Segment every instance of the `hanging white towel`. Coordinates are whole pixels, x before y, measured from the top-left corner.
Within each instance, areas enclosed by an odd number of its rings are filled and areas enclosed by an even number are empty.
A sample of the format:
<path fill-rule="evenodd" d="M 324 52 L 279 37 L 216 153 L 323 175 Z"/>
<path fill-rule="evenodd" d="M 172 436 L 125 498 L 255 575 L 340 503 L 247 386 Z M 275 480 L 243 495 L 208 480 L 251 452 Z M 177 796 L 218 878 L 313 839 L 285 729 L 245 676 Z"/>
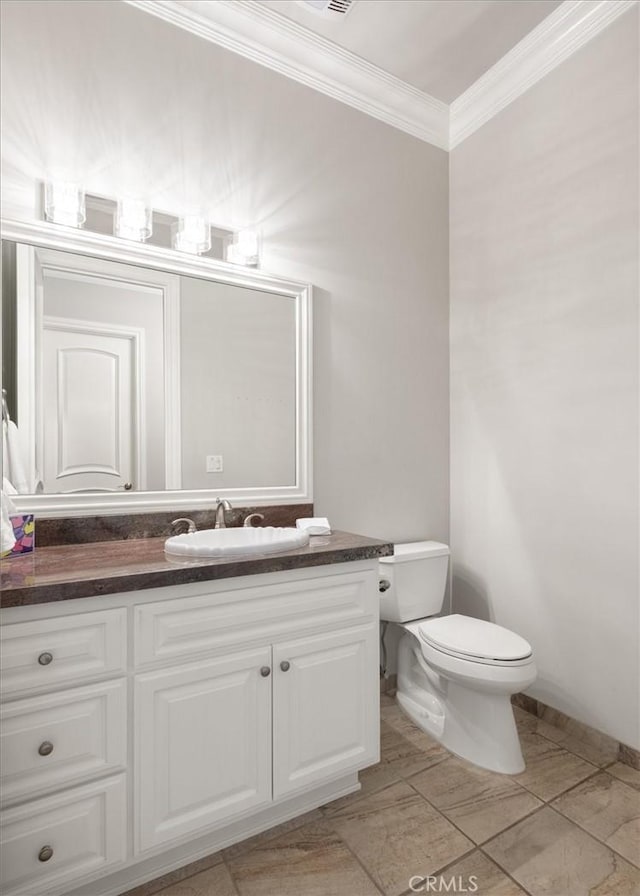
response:
<path fill-rule="evenodd" d="M 11 420 L 4 420 L 3 425 L 3 474 L 13 486 L 18 494 L 29 494 L 31 491 L 22 458 L 19 433 L 16 424 Z"/>
<path fill-rule="evenodd" d="M 0 556 L 3 556 L 12 550 L 16 542 L 13 527 L 10 518 L 10 514 L 15 512 L 15 508 L 11 500 L 3 489 L 0 495 Z M 3 486 L 5 481 L 3 476 Z"/>

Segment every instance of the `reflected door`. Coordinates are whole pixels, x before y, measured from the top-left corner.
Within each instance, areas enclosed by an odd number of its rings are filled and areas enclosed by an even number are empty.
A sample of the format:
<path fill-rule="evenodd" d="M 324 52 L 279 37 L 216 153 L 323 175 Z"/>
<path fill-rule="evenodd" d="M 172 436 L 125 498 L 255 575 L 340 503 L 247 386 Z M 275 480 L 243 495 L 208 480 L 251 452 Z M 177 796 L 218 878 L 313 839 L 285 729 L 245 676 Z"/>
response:
<path fill-rule="evenodd" d="M 45 319 L 43 338 L 42 376 L 44 387 L 43 418 L 43 440 L 47 447 L 42 474 L 45 492 L 74 492 L 90 490 L 112 490 L 144 487 L 138 480 L 137 459 L 142 457 L 139 435 L 141 431 L 137 395 L 139 391 L 139 345 L 135 334 L 106 331 L 98 324 L 69 322 Z"/>

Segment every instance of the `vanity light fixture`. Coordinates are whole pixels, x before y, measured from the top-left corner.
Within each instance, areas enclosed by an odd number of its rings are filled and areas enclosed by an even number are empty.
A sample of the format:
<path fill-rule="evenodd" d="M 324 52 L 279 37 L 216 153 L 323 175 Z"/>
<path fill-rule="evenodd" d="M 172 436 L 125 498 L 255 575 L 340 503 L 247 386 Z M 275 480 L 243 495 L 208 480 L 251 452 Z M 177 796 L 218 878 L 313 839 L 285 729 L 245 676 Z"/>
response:
<path fill-rule="evenodd" d="M 140 242 L 147 240 L 152 235 L 152 209 L 145 205 L 145 201 L 128 198 L 122 198 L 117 200 L 115 224 L 115 235 L 119 237 Z"/>
<path fill-rule="evenodd" d="M 45 183 L 44 196 L 44 209 L 46 219 L 52 223 L 74 227 L 80 227 L 86 219 L 85 192 L 77 183 L 65 181 L 51 181 Z"/>
<path fill-rule="evenodd" d="M 246 266 L 258 266 L 259 262 L 260 248 L 260 236 L 257 230 L 245 229 L 234 233 L 232 240 L 227 247 L 226 254 L 226 260 L 229 262 Z"/>
<path fill-rule="evenodd" d="M 195 215 L 187 215 L 179 218 L 174 231 L 173 242 L 173 248 L 181 251 L 200 255 L 208 251 L 211 247 L 211 228 L 209 223 L 205 218 Z"/>
<path fill-rule="evenodd" d="M 55 224 L 79 227 L 83 225 L 88 231 L 101 234 L 112 233 L 116 237 L 142 243 L 148 240 L 151 244 L 195 255 L 207 254 L 211 257 L 246 267 L 259 267 L 262 236 L 257 229 L 247 228 L 236 230 L 220 224 L 212 224 L 208 218 L 194 214 L 181 215 L 152 208 L 143 199 L 128 197 L 111 198 L 103 195 L 87 193 L 76 182 L 52 181 L 42 184 L 44 213 L 45 219 Z"/>

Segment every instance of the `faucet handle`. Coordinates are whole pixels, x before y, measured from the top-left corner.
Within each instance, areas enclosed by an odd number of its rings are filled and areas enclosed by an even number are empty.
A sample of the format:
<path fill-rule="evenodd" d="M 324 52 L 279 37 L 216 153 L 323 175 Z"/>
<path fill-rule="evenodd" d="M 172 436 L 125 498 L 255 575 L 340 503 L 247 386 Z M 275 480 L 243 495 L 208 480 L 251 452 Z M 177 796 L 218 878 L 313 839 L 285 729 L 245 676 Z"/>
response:
<path fill-rule="evenodd" d="M 177 518 L 170 523 L 174 527 L 178 524 L 183 523 L 187 523 L 188 527 L 187 531 L 189 534 L 197 532 L 196 525 L 192 519 L 188 518 Z"/>
<path fill-rule="evenodd" d="M 243 526 L 246 527 L 253 527 L 253 520 L 257 520 L 260 521 L 264 520 L 264 515 L 260 513 L 252 513 L 247 516 L 244 521 Z"/>

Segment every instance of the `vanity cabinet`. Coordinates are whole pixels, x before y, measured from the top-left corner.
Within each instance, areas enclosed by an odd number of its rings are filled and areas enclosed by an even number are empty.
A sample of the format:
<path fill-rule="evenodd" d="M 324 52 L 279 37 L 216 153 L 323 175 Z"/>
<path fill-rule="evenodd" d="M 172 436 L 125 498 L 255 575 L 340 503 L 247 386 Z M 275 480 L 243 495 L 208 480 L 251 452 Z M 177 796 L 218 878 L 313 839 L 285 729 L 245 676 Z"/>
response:
<path fill-rule="evenodd" d="M 71 882 L 125 861 L 127 853 L 127 785 L 125 771 L 127 761 L 126 609 L 117 607 L 104 611 L 74 613 L 31 620 L 28 608 L 2 611 L 1 727 L 0 838 L 2 861 L 0 868 L 0 892 L 5 896 L 34 896 L 65 891 Z"/>
<path fill-rule="evenodd" d="M 2 610 L 5 663 L 3 670 L 3 896 L 100 896 L 118 893 L 357 789 L 357 771 L 377 761 L 379 753 L 377 560 L 352 562 Z"/>

